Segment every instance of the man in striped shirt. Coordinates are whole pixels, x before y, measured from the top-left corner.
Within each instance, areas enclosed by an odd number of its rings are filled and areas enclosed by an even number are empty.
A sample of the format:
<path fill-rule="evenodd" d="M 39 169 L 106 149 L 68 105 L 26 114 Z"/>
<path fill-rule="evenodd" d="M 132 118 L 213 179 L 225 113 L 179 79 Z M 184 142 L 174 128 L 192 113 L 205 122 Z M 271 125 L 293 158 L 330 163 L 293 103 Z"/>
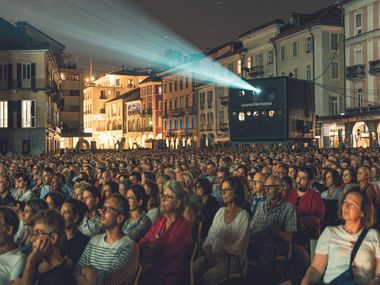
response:
<path fill-rule="evenodd" d="M 74 273 L 78 285 L 87 285 L 91 284 L 104 285 L 110 285 L 131 284 L 138 268 L 139 249 L 136 243 L 131 239 L 123 234 L 122 229 L 124 223 L 129 214 L 129 205 L 127 200 L 119 194 L 114 194 L 104 203 L 104 207 L 101 210 L 101 218 L 100 222 L 106 231 L 104 234 L 95 235 L 89 242 L 76 266 Z"/>

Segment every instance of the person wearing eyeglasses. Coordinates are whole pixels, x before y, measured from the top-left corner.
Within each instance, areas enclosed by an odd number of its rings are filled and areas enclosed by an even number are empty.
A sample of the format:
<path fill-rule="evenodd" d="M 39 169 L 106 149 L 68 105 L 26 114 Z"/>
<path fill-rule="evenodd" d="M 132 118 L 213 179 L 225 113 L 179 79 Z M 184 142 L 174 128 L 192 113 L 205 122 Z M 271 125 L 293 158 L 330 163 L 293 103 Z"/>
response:
<path fill-rule="evenodd" d="M 100 221 L 102 226 L 105 230 L 105 234 L 98 234 L 91 238 L 77 264 L 74 271 L 74 274 L 77 285 L 110 285 L 131 284 L 138 268 L 139 258 L 139 249 L 137 245 L 131 238 L 124 234 L 122 228 L 129 214 L 129 203 L 124 197 L 115 192 L 110 198 L 105 201 L 104 206 L 100 209 L 101 213 L 101 217 Z"/>
<path fill-rule="evenodd" d="M 18 249 L 18 244 L 14 242 L 14 236 L 17 231 L 19 224 L 19 220 L 16 213 L 13 209 L 4 206 L 0 206 L 0 273 L 0 284 L 9 284 L 9 282 L 14 280 L 20 276 L 23 270 L 25 261 L 25 257 L 23 253 Z"/>
<path fill-rule="evenodd" d="M 28 184 L 29 180 L 26 174 L 21 172 L 17 172 L 14 177 L 15 185 L 15 189 L 12 193 L 13 198 L 18 201 L 23 202 L 25 202 L 31 199 L 35 198 L 34 194 L 31 189 L 28 189 Z"/>
<path fill-rule="evenodd" d="M 293 235 L 297 230 L 297 218 L 295 209 L 291 204 L 282 199 L 282 189 L 283 185 L 282 180 L 279 176 L 270 175 L 265 183 L 266 199 L 258 207 L 250 223 L 251 233 L 250 239 L 249 254 L 250 258 L 257 260 L 259 265 L 259 275 L 256 277 L 260 280 L 259 284 L 276 284 L 282 281 L 280 273 L 276 274 L 276 259 L 277 255 L 287 255 L 288 244 L 292 241 Z"/>
<path fill-rule="evenodd" d="M 59 246 L 64 236 L 64 221 L 62 216 L 55 210 L 45 210 L 38 213 L 34 218 L 34 223 L 33 230 L 31 233 L 33 248 L 32 252 L 27 257 L 24 271 L 21 278 L 16 280 L 12 285 L 30 285 L 34 284 L 45 285 L 75 285 L 71 271 L 64 261 L 64 260 L 59 251 Z"/>
<path fill-rule="evenodd" d="M 202 281 L 202 285 L 212 285 L 217 284 L 227 276 L 227 270 L 231 273 L 237 273 L 241 271 L 241 267 L 246 261 L 247 246 L 249 239 L 249 213 L 240 207 L 245 201 L 242 183 L 240 177 L 233 177 L 223 180 L 221 187 L 221 191 L 225 207 L 220 208 L 215 216 L 203 246 L 204 255 L 196 260 L 194 266 L 194 271 L 197 281 Z"/>
<path fill-rule="evenodd" d="M 143 187 L 140 185 L 134 185 L 129 187 L 126 194 L 129 205 L 129 216 L 125 222 L 123 228 L 123 232 L 131 238 L 136 242 L 139 242 L 142 237 L 148 232 L 152 225 L 151 221 L 147 215 L 145 215 L 148 198 Z"/>
<path fill-rule="evenodd" d="M 141 284 L 173 285 L 180 284 L 182 263 L 187 250 L 191 242 L 191 226 L 182 215 L 186 206 L 186 194 L 183 188 L 183 184 L 176 181 L 169 181 L 164 186 L 161 196 L 160 210 L 162 215 L 151 228 L 145 236 L 141 239 L 139 243 L 141 250 L 143 267 L 148 264 L 149 267 L 142 277 Z"/>

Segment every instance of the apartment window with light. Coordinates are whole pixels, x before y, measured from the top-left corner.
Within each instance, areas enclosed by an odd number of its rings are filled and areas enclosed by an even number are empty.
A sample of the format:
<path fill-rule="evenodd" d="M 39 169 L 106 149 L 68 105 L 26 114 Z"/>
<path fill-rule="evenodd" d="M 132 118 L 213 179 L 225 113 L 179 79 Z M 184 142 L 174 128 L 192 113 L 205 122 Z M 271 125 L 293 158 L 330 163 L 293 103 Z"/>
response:
<path fill-rule="evenodd" d="M 280 58 L 281 60 L 285 60 L 285 46 L 281 46 L 280 51 Z"/>
<path fill-rule="evenodd" d="M 292 43 L 293 47 L 293 57 L 297 57 L 298 55 L 298 42 L 296 41 Z"/>
<path fill-rule="evenodd" d="M 306 65 L 306 80 L 307 80 L 311 81 L 312 79 L 312 68 L 311 64 L 307 64 L 309 65 Z"/>
<path fill-rule="evenodd" d="M 361 13 L 357 13 L 355 16 L 355 29 L 356 35 L 358 35 L 362 34 L 362 15 Z"/>
<path fill-rule="evenodd" d="M 355 101 L 354 103 L 355 107 L 361 107 L 363 106 L 362 102 L 363 96 L 363 89 L 361 88 L 357 88 L 355 91 Z"/>
<path fill-rule="evenodd" d="M 339 79 L 339 67 L 338 62 L 332 62 L 331 67 L 331 79 Z"/>
<path fill-rule="evenodd" d="M 269 50 L 267 53 L 267 60 L 268 64 L 273 64 L 273 50 Z"/>
<path fill-rule="evenodd" d="M 36 110 L 36 101 L 34 100 L 22 100 L 21 103 L 21 119 L 22 125 L 21 123 L 22 128 L 33 128 L 35 127 L 36 117 L 35 118 Z"/>
<path fill-rule="evenodd" d="M 330 36 L 330 49 L 334 51 L 338 49 L 339 41 L 339 37 L 338 33 L 331 33 Z"/>
<path fill-rule="evenodd" d="M 331 98 L 331 114 L 334 115 L 338 114 L 338 98 L 334 96 L 332 97 Z"/>
<path fill-rule="evenodd" d="M 252 58 L 250 55 L 247 60 L 247 68 L 249 68 L 249 70 L 252 66 Z"/>
<path fill-rule="evenodd" d="M 0 101 L 0 128 L 7 128 L 8 126 L 8 102 L 6 101 Z"/>
<path fill-rule="evenodd" d="M 306 53 L 310 53 L 312 50 L 312 37 L 307 37 L 305 43 L 305 51 Z"/>
<path fill-rule="evenodd" d="M 242 62 L 240 58 L 237 63 L 237 73 L 240 74 L 241 74 L 242 70 Z"/>

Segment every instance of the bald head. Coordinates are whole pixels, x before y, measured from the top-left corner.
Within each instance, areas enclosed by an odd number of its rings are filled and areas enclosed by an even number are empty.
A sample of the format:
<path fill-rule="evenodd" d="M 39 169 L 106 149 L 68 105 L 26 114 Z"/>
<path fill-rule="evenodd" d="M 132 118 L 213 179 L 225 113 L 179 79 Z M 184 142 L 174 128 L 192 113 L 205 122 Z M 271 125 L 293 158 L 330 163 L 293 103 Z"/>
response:
<path fill-rule="evenodd" d="M 265 175 L 262 173 L 256 173 L 253 178 L 253 190 L 255 193 L 260 195 L 265 193 L 265 183 L 267 179 Z"/>

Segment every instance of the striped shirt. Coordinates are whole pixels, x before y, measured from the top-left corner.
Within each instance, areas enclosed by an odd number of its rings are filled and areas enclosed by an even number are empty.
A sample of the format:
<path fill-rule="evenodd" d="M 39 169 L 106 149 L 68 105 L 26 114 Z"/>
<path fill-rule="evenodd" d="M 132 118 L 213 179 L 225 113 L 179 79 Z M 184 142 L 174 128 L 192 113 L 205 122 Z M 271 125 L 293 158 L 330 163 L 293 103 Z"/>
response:
<path fill-rule="evenodd" d="M 109 285 L 132 284 L 134 278 L 138 268 L 139 260 L 139 249 L 137 244 L 127 236 L 118 241 L 111 244 L 105 241 L 106 234 L 100 234 L 95 236 L 90 240 L 76 266 L 74 271 L 74 275 L 79 275 L 84 266 L 89 266 L 97 270 L 98 270 L 96 285 Z"/>

